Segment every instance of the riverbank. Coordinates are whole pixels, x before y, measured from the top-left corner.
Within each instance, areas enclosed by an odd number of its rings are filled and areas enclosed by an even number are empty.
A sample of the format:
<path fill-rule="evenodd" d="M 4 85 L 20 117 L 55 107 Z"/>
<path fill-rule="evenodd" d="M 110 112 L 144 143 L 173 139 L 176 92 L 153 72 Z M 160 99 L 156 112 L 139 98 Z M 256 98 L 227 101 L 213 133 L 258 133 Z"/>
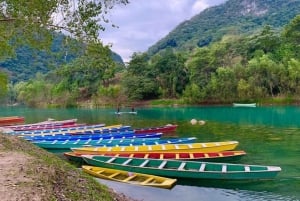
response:
<path fill-rule="evenodd" d="M 274 97 L 270 97 L 257 99 L 247 100 L 222 101 L 221 100 L 209 101 L 202 101 L 195 103 L 190 102 L 184 99 L 163 99 L 143 100 L 137 101 L 125 102 L 121 104 L 112 102 L 101 102 L 102 104 L 97 103 L 97 104 L 90 100 L 82 101 L 75 103 L 76 107 L 81 108 L 88 108 L 92 109 L 99 108 L 118 108 L 117 105 L 122 110 L 127 110 L 132 108 L 132 107 L 136 108 L 143 107 L 171 107 L 194 106 L 232 106 L 233 102 L 240 103 L 255 103 L 259 106 L 271 106 L 296 105 L 300 105 L 300 100 L 298 96 L 293 97 L 278 96 Z"/>
<path fill-rule="evenodd" d="M 78 169 L 60 158 L 17 137 L 0 134 L 0 183 L 2 184 L 0 188 L 1 201 L 25 200 L 38 201 L 56 200 L 61 201 L 94 201 L 98 200 L 107 201 L 133 201 L 133 199 L 127 197 L 123 194 L 119 194 L 94 180 L 92 177 L 83 173 Z"/>

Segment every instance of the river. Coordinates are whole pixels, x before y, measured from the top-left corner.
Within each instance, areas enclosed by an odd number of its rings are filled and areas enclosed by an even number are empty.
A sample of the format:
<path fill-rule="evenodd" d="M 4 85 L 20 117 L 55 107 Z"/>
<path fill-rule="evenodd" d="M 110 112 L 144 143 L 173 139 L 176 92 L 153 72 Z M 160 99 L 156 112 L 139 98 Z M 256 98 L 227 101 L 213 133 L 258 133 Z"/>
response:
<path fill-rule="evenodd" d="M 138 200 L 151 201 L 183 201 L 189 201 L 198 200 L 213 201 L 220 200 L 224 201 L 273 200 L 300 200 L 300 108 L 296 106 L 287 106 L 244 108 L 238 108 L 227 106 L 215 106 L 213 107 L 166 107 L 144 108 L 135 108 L 138 113 L 137 115 L 115 115 L 115 109 L 34 109 L 22 107 L 4 107 L 0 108 L 0 116 L 12 116 L 16 115 L 25 117 L 26 123 L 31 123 L 45 120 L 49 118 L 60 120 L 64 119 L 77 118 L 79 122 L 93 124 L 104 123 L 107 125 L 119 124 L 130 125 L 134 128 L 157 126 L 168 124 L 178 124 L 178 130 L 172 134 L 181 137 L 197 137 L 199 142 L 218 141 L 235 140 L 239 141 L 239 145 L 237 149 L 246 151 L 247 155 L 242 158 L 238 163 L 269 165 L 281 166 L 282 170 L 274 180 L 268 181 L 253 181 L 241 182 L 194 180 L 185 180 L 179 179 L 177 185 L 170 190 L 124 184 L 102 180 L 98 180 L 118 191 Z M 191 125 L 190 119 L 203 120 L 207 123 L 203 124 Z M 120 111 L 126 111 L 123 107 Z"/>

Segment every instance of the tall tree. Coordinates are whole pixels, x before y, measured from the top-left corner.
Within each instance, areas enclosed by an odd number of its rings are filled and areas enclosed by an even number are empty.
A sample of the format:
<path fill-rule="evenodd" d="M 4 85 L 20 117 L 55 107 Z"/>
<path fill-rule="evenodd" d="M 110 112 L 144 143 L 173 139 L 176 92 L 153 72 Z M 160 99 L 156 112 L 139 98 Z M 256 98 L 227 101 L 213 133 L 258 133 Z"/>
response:
<path fill-rule="evenodd" d="M 79 97 L 84 98 L 89 97 L 94 94 L 97 93 L 98 89 L 101 85 L 108 86 L 109 84 L 109 80 L 114 77 L 115 70 L 115 64 L 110 56 L 111 52 L 107 46 L 103 46 L 100 42 L 92 42 L 87 45 L 86 50 L 83 56 L 77 59 L 73 62 L 67 65 L 62 68 L 58 69 L 57 74 L 61 79 L 59 86 L 61 86 L 60 91 L 68 90 L 70 92 L 77 92 Z"/>
<path fill-rule="evenodd" d="M 287 25 L 285 27 L 282 33 L 283 37 L 285 40 L 285 42 L 289 44 L 291 49 L 292 50 L 288 52 L 292 55 L 289 55 L 289 59 L 290 58 L 294 57 L 292 56 L 299 57 L 300 53 L 299 47 L 300 43 L 300 15 L 298 15 Z"/>
<path fill-rule="evenodd" d="M 6 74 L 0 71 L 0 97 L 4 96 L 7 92 L 8 88 L 8 79 Z"/>
<path fill-rule="evenodd" d="M 159 86 L 155 79 L 155 71 L 156 71 L 149 63 L 148 59 L 149 59 L 147 54 L 144 54 L 134 53 L 130 62 L 127 68 L 127 72 L 124 74 L 123 85 L 125 89 L 125 93 L 128 95 L 129 99 L 136 100 L 140 100 L 157 98 L 159 94 L 158 86 Z"/>
<path fill-rule="evenodd" d="M 172 49 L 167 49 L 165 52 L 161 53 L 161 55 L 152 60 L 154 70 L 155 68 L 157 72 L 156 78 L 160 84 L 160 86 L 163 92 L 164 97 L 169 98 L 176 98 L 179 93 L 180 96 L 183 92 L 188 82 L 188 76 L 187 69 L 185 66 L 185 62 L 186 60 L 182 54 L 175 53 Z"/>
<path fill-rule="evenodd" d="M 106 18 L 107 12 L 117 4 L 127 4 L 129 0 L 51 0 L 0 0 L 0 51 L 0 56 L 5 57 L 12 53 L 14 49 L 14 46 L 21 44 L 30 44 L 31 46 L 40 47 L 50 46 L 53 32 L 62 32 L 73 38 L 88 41 L 92 41 L 98 38 L 100 31 L 104 29 L 103 23 L 107 23 L 110 21 Z"/>

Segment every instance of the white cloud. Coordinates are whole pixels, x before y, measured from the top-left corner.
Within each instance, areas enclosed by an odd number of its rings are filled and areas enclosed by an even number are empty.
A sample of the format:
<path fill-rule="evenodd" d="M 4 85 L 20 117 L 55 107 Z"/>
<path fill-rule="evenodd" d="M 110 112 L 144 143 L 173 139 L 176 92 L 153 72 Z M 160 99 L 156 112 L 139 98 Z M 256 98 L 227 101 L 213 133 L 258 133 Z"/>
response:
<path fill-rule="evenodd" d="M 227 0 L 131 0 L 129 5 L 123 6 L 117 6 L 109 13 L 108 17 L 112 23 L 117 25 L 120 28 L 113 28 L 110 26 L 106 26 L 106 30 L 101 33 L 100 37 L 105 44 L 113 44 L 112 50 L 121 55 L 124 61 L 129 61 L 131 55 L 135 52 L 144 52 L 152 45 L 165 36 L 183 21 L 189 19 L 203 10 L 208 7 L 225 2 Z"/>
<path fill-rule="evenodd" d="M 200 0 L 199 0 L 195 2 L 192 7 L 192 14 L 194 15 L 198 14 L 202 11 L 210 6 L 209 4 L 204 1 Z"/>

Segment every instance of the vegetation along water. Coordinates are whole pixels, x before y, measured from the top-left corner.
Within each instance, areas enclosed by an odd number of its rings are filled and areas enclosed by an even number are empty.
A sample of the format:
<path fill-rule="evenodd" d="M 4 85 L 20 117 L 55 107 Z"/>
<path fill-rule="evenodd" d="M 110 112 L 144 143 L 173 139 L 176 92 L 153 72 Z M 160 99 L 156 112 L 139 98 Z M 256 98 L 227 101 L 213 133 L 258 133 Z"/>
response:
<path fill-rule="evenodd" d="M 115 115 L 115 109 L 34 109 L 18 107 L 0 108 L 1 116 L 6 116 L 17 115 L 24 116 L 28 123 L 33 122 L 42 121 L 48 118 L 60 119 L 77 118 L 79 122 L 94 123 L 106 123 L 107 125 L 119 123 L 125 124 L 137 128 L 141 127 L 158 126 L 168 124 L 178 124 L 178 130 L 173 135 L 184 137 L 192 136 L 197 137 L 199 142 L 214 141 L 236 140 L 240 142 L 238 149 L 247 151 L 247 155 L 237 163 L 272 165 L 280 166 L 282 170 L 274 180 L 268 181 L 253 181 L 241 182 L 194 180 L 179 180 L 176 186 L 172 189 L 168 190 L 124 184 L 102 180 L 98 180 L 118 191 L 124 193 L 136 199 L 148 201 L 169 200 L 243 200 L 300 200 L 300 162 L 299 158 L 300 150 L 300 127 L 300 119 L 298 118 L 300 114 L 300 108 L 296 106 L 259 107 L 249 108 L 237 108 L 230 106 L 215 107 L 174 107 L 152 108 L 135 108 L 138 113 L 137 115 Z M 194 118 L 198 120 L 205 120 L 205 125 L 196 124 L 192 125 L 189 121 Z"/>

